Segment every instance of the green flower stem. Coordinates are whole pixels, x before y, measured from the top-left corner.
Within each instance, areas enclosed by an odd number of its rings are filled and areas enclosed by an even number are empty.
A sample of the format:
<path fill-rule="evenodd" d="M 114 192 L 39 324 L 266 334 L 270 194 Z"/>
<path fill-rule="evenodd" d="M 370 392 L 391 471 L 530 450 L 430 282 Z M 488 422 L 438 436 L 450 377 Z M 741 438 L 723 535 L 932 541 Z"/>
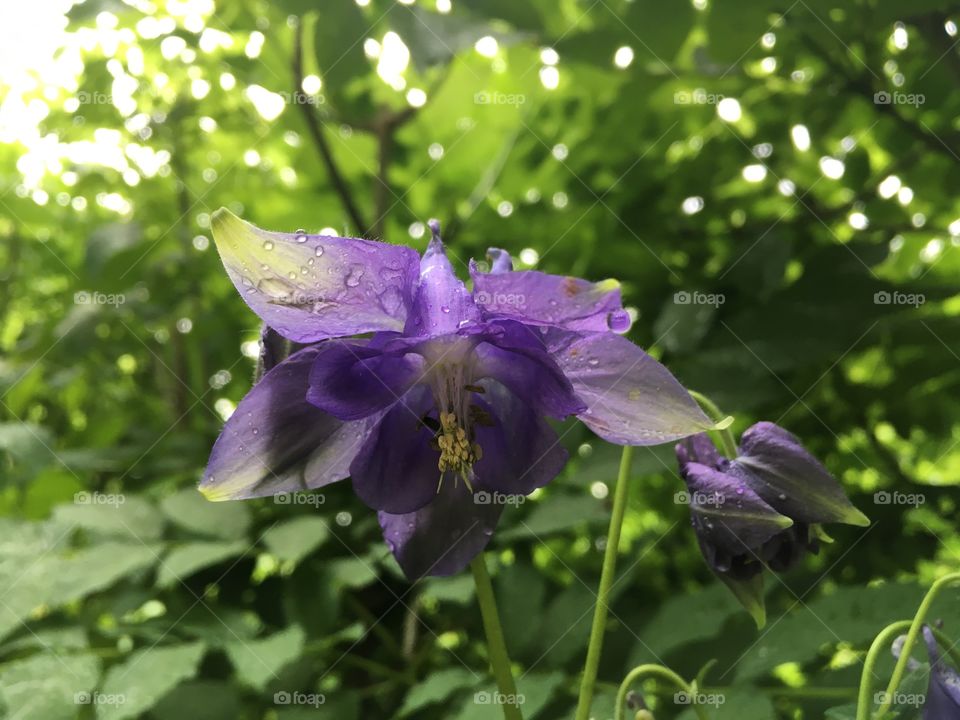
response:
<path fill-rule="evenodd" d="M 646 676 L 654 676 L 669 682 L 690 695 L 695 695 L 696 689 L 673 671 L 663 666 L 655 664 L 645 664 L 637 667 L 630 671 L 621 684 L 617 694 L 614 719 L 619 720 L 624 720 L 624 710 L 627 694 L 634 683 Z M 698 718 L 704 720 L 708 717 L 702 707 L 693 703 L 692 707 Z"/>
<path fill-rule="evenodd" d="M 881 653 L 890 645 L 896 637 L 911 626 L 912 621 L 907 620 L 895 622 L 889 625 L 875 638 L 866 656 L 862 673 L 857 705 L 856 720 L 869 720 L 869 713 L 873 706 L 873 678 L 875 674 L 874 669 Z"/>
<path fill-rule="evenodd" d="M 627 502 L 629 473 L 633 454 L 633 446 L 624 446 L 622 453 L 617 482 L 614 493 L 613 505 L 606 543 L 599 587 L 577 708 L 575 716 L 575 720 L 588 720 L 599 664 L 608 611 L 607 599 L 614 580 L 620 535 Z"/>
<path fill-rule="evenodd" d="M 725 416 L 714 402 L 704 395 L 698 392 L 692 390 L 688 390 L 689 395 L 697 402 L 708 416 L 718 424 L 717 431 L 723 447 L 724 454 L 729 458 L 734 458 L 737 454 L 737 447 L 730 426 L 732 419 Z"/>
<path fill-rule="evenodd" d="M 923 600 L 911 624 L 899 658 L 896 664 L 886 691 L 884 699 L 875 717 L 882 718 L 890 708 L 894 696 L 904 675 L 913 647 L 917 640 L 926 617 L 937 595 L 950 583 L 960 580 L 960 573 L 951 573 L 939 579 L 933 583 Z M 858 714 L 863 709 L 858 706 Z"/>
<path fill-rule="evenodd" d="M 508 699 L 517 699 L 517 689 L 512 675 L 510 662 L 504 638 L 492 585 L 482 552 L 472 560 L 470 566 L 475 581 L 477 597 L 487 640 L 488 653 L 493 673 L 500 693 Z M 505 720 L 523 720 L 519 705 L 504 701 L 501 705 Z"/>

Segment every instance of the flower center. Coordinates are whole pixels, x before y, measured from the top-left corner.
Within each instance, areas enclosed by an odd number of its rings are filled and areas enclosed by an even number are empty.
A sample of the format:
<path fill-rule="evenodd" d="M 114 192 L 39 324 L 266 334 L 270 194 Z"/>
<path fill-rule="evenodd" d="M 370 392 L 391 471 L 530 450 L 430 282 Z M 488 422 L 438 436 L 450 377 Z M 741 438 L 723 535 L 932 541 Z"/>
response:
<path fill-rule="evenodd" d="M 473 465 L 482 458 L 482 450 L 475 438 L 475 425 L 489 422 L 489 416 L 481 407 L 471 404 L 471 393 L 485 393 L 484 388 L 470 384 L 471 373 L 467 363 L 460 362 L 446 363 L 440 362 L 433 370 L 431 384 L 441 427 L 435 429 L 434 444 L 439 451 L 438 468 L 441 473 L 441 485 L 446 472 L 452 472 L 456 478 L 462 478 L 468 489 L 472 491 Z"/>

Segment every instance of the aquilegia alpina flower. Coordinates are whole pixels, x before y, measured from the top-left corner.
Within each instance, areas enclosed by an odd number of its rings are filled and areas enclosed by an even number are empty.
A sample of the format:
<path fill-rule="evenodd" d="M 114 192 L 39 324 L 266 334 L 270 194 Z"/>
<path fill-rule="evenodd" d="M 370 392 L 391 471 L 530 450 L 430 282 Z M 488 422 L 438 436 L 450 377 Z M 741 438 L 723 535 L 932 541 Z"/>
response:
<path fill-rule="evenodd" d="M 305 346 L 265 374 L 240 403 L 215 444 L 200 489 L 212 500 L 239 499 L 318 488 L 349 476 L 358 497 L 377 511 L 386 542 L 408 577 L 457 573 L 487 544 L 502 511 L 502 504 L 476 501 L 481 497 L 527 494 L 558 475 L 567 457 L 546 419 L 576 415 L 600 436 L 615 443 L 645 445 L 672 441 L 713 426 L 667 369 L 615 332 L 629 325 L 616 282 L 597 283 L 536 272 L 514 272 L 508 253 L 492 250 L 489 274 L 472 265 L 473 293 L 456 277 L 433 221 L 433 236 L 422 258 L 412 249 L 368 240 L 263 231 L 220 209 L 213 217 L 213 235 L 229 276 L 250 308 L 282 336 Z"/>
<path fill-rule="evenodd" d="M 930 662 L 930 668 L 927 692 L 925 696 L 919 696 L 923 705 L 923 720 L 960 720 L 960 673 L 945 662 L 940 650 L 935 634 L 929 626 L 923 625 L 922 630 Z M 906 634 L 897 638 L 892 647 L 893 654 L 899 661 L 906 638 Z M 890 698 L 886 693 L 876 693 L 875 702 L 887 701 L 897 706 L 897 697 Z M 917 671 L 922 665 L 911 657 L 907 662 L 907 668 L 911 671 Z M 904 694 L 906 698 L 915 699 L 914 695 Z"/>
<path fill-rule="evenodd" d="M 946 664 L 940 652 L 934 632 L 927 626 L 923 626 L 923 634 L 927 647 L 930 660 L 930 675 L 923 716 L 924 720 L 960 720 L 960 672 Z"/>
<path fill-rule="evenodd" d="M 764 618 L 762 570 L 766 567 L 776 572 L 785 571 L 794 565 L 808 552 L 818 552 L 818 524 L 833 522 L 865 526 L 870 521 L 849 502 L 840 485 L 814 456 L 805 450 L 795 436 L 773 423 L 760 421 L 744 431 L 735 459 L 723 457 L 706 434 L 695 435 L 676 445 L 681 477 L 687 484 L 692 523 L 702 552 L 710 567 L 728 586 L 761 626 Z"/>

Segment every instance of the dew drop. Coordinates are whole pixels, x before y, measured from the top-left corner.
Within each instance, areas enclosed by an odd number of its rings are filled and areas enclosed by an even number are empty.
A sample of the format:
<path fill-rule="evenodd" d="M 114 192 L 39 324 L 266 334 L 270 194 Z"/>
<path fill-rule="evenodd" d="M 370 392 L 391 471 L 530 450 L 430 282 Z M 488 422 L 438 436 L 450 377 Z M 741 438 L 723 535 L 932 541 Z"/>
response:
<path fill-rule="evenodd" d="M 294 271 L 290 271 L 289 273 L 288 271 L 288 277 L 292 280 L 296 279 L 297 276 L 295 272 Z"/>
<path fill-rule="evenodd" d="M 596 358 L 589 358 L 586 363 L 592 367 L 597 367 L 600 363 L 600 361 Z"/>
<path fill-rule="evenodd" d="M 263 244 L 263 249 L 269 251 L 270 251 L 274 248 L 274 244 L 271 240 L 266 240 Z"/>
<path fill-rule="evenodd" d="M 444 305 L 440 307 L 441 312 L 447 314 L 451 313 L 450 312 L 450 308 L 451 307 Z"/>
<path fill-rule="evenodd" d="M 623 333 L 630 329 L 631 322 L 630 315 L 623 309 L 610 312 L 607 316 L 607 324 L 610 330 L 617 333 Z"/>
<path fill-rule="evenodd" d="M 307 238 L 306 231 L 303 229 L 298 229 L 295 234 L 295 238 L 298 243 L 302 243 L 306 242 Z"/>
<path fill-rule="evenodd" d="M 350 270 L 344 281 L 347 286 L 352 288 L 357 287 L 360 283 L 364 274 L 364 269 L 362 265 L 358 264 L 353 264 L 350 268 Z"/>
<path fill-rule="evenodd" d="M 315 249 L 315 255 L 319 257 L 323 255 L 324 254 L 324 250 L 323 246 L 317 245 Z"/>
<path fill-rule="evenodd" d="M 401 293 L 398 288 L 391 286 L 383 291 L 379 296 L 379 301 L 381 306 L 385 312 L 391 315 L 395 314 L 402 304 L 402 298 Z"/>

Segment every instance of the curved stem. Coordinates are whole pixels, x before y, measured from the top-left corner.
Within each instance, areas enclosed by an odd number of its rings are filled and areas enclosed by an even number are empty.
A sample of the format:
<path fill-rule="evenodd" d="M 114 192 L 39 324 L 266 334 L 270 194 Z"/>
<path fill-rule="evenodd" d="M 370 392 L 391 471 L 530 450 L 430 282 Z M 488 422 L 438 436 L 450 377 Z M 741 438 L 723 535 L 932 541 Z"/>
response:
<path fill-rule="evenodd" d="M 707 415 L 719 425 L 726 420 L 726 425 L 721 429 L 718 428 L 716 432 L 719 434 L 723 448 L 724 454 L 729 458 L 735 458 L 737 454 L 737 449 L 732 432 L 729 428 L 729 422 L 726 417 L 714 402 L 704 395 L 696 391 L 688 390 L 689 395 L 698 403 Z"/>
<path fill-rule="evenodd" d="M 856 720 L 869 720 L 869 712 L 873 705 L 873 680 L 875 666 L 883 649 L 889 646 L 898 635 L 911 626 L 911 621 L 899 621 L 889 625 L 877 635 L 870 647 L 864 662 L 864 667 L 862 672 L 857 704 Z"/>
<path fill-rule="evenodd" d="M 476 587 L 477 597 L 487 640 L 488 653 L 492 670 L 500 692 L 503 696 L 501 704 L 505 720 L 522 720 L 522 714 L 517 703 L 517 690 L 512 674 L 508 655 L 491 582 L 483 553 L 474 558 L 470 564 Z"/>
<path fill-rule="evenodd" d="M 606 543 L 599 588 L 595 608 L 575 719 L 580 720 L 588 720 L 599 664 L 608 610 L 607 599 L 613 583 L 622 524 L 627 502 L 629 473 L 634 447 L 624 446 L 622 454 L 616 487 L 614 493 L 613 505 Z"/>
<path fill-rule="evenodd" d="M 645 664 L 635 668 L 625 677 L 618 690 L 616 701 L 614 720 L 623 720 L 627 693 L 629 692 L 631 685 L 644 676 L 656 676 L 669 682 L 690 695 L 694 694 L 694 688 L 681 677 L 668 668 L 655 664 Z M 698 718 L 703 719 L 707 717 L 703 708 L 693 704 L 693 708 Z"/>
<path fill-rule="evenodd" d="M 949 584 L 960 579 L 960 573 L 951 573 L 934 582 L 931 586 L 923 600 L 911 624 L 899 658 L 896 664 L 884 697 L 875 717 L 880 718 L 884 716 L 891 706 L 893 698 L 905 673 L 913 647 L 921 631 L 922 626 L 932 604 L 939 592 Z"/>

